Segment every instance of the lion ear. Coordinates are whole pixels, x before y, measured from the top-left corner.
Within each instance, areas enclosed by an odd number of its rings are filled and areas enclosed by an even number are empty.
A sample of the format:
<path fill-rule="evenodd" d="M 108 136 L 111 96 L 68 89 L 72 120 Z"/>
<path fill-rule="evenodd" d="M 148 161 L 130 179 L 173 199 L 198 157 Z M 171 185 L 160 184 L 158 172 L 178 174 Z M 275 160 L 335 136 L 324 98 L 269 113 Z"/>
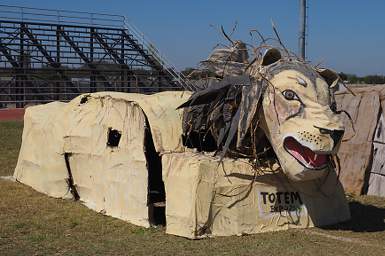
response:
<path fill-rule="evenodd" d="M 320 68 L 316 70 L 321 77 L 325 79 L 325 80 L 331 89 L 332 88 L 336 86 L 340 80 L 341 79 L 337 72 L 334 71 L 330 69 L 322 68 Z"/>
<path fill-rule="evenodd" d="M 270 65 L 278 61 L 282 58 L 282 56 L 279 50 L 275 48 L 268 48 L 264 53 L 262 57 L 262 60 L 261 65 L 264 66 Z"/>

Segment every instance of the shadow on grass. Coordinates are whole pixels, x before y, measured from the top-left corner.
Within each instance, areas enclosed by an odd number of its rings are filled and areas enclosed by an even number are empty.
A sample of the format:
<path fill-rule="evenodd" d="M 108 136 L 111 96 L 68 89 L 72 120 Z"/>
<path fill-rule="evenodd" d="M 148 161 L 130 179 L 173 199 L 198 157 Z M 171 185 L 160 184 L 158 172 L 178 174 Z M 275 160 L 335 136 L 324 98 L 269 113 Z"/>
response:
<path fill-rule="evenodd" d="M 357 232 L 377 232 L 385 230 L 385 208 L 381 208 L 371 205 L 366 205 L 356 201 L 354 201 L 349 203 L 351 214 L 351 220 L 347 221 L 348 222 L 341 223 L 334 225 L 322 227 L 323 229 L 332 230 L 347 230 Z"/>

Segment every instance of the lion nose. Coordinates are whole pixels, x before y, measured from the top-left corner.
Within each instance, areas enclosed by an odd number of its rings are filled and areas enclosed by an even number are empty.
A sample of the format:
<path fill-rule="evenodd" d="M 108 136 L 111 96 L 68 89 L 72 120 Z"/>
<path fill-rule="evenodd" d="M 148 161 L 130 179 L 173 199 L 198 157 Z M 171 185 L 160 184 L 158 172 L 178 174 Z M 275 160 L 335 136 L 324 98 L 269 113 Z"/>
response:
<path fill-rule="evenodd" d="M 321 134 L 329 134 L 332 139 L 334 143 L 334 147 L 340 142 L 344 134 L 344 130 L 331 130 L 323 128 L 319 128 Z"/>

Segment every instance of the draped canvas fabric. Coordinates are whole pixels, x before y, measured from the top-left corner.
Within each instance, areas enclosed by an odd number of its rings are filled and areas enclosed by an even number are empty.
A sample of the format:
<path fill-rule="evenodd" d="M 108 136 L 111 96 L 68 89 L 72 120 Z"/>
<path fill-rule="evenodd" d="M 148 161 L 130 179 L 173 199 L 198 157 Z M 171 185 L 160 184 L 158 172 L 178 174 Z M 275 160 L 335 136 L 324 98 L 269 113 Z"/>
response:
<path fill-rule="evenodd" d="M 384 104 L 385 94 L 385 86 L 375 86 L 351 87 L 355 95 L 352 95 L 350 92 L 344 91 L 337 93 L 336 98 L 339 108 L 346 111 L 350 115 L 351 119 L 345 114 L 344 121 L 346 130 L 342 144 L 338 154 L 341 164 L 340 179 L 346 192 L 357 195 L 361 195 L 368 190 L 368 194 L 380 196 L 385 196 L 380 187 L 384 187 L 385 179 L 381 174 L 384 173 L 383 167 L 384 151 L 382 142 L 383 138 L 383 129 L 381 124 L 383 119 Z"/>
<path fill-rule="evenodd" d="M 302 182 L 292 182 L 284 174 L 274 172 L 269 168 L 253 169 L 248 161 L 225 158 L 220 164 L 217 157 L 191 152 L 179 153 L 166 154 L 162 156 L 163 174 L 167 197 L 166 205 L 167 233 L 194 239 L 209 236 L 223 236 L 249 234 L 271 231 L 284 230 L 291 228 L 303 228 L 333 224 L 348 220 L 350 216 L 348 205 L 341 185 L 338 181 L 335 173 L 331 171 L 329 174 L 319 179 Z"/>
<path fill-rule="evenodd" d="M 116 93 L 105 92 L 92 94 L 82 95 L 67 103 L 52 103 L 28 108 L 25 115 L 25 125 L 23 133 L 23 139 L 18 162 L 14 175 L 18 181 L 28 185 L 41 192 L 53 197 L 66 198 L 72 198 L 71 188 L 75 190 L 85 205 L 92 209 L 130 222 L 145 227 L 149 227 L 148 212 L 148 171 L 144 148 L 145 140 L 146 118 L 153 135 L 155 150 L 159 153 L 184 151 L 181 140 L 182 128 L 182 112 L 175 109 L 190 96 L 185 92 L 167 92 L 151 95 Z M 114 139 L 112 135 L 119 136 L 117 145 L 113 145 L 110 139 Z"/>

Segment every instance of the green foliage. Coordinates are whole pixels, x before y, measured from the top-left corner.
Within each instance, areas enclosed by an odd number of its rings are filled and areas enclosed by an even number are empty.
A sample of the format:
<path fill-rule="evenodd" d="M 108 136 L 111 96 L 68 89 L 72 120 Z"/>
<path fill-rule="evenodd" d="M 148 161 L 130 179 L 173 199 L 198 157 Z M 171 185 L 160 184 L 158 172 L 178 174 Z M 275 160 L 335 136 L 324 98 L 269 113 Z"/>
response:
<path fill-rule="evenodd" d="M 385 76 L 381 75 L 371 75 L 363 76 L 361 77 L 354 74 L 346 74 L 342 72 L 339 74 L 341 78 L 342 79 L 349 82 L 349 83 L 356 84 L 385 84 Z"/>
<path fill-rule="evenodd" d="M 18 154 L 21 143 L 21 139 L 23 124 L 23 122 L 17 121 L 0 121 L 0 176 L 8 176 L 13 175 L 14 170 L 18 158 Z"/>

